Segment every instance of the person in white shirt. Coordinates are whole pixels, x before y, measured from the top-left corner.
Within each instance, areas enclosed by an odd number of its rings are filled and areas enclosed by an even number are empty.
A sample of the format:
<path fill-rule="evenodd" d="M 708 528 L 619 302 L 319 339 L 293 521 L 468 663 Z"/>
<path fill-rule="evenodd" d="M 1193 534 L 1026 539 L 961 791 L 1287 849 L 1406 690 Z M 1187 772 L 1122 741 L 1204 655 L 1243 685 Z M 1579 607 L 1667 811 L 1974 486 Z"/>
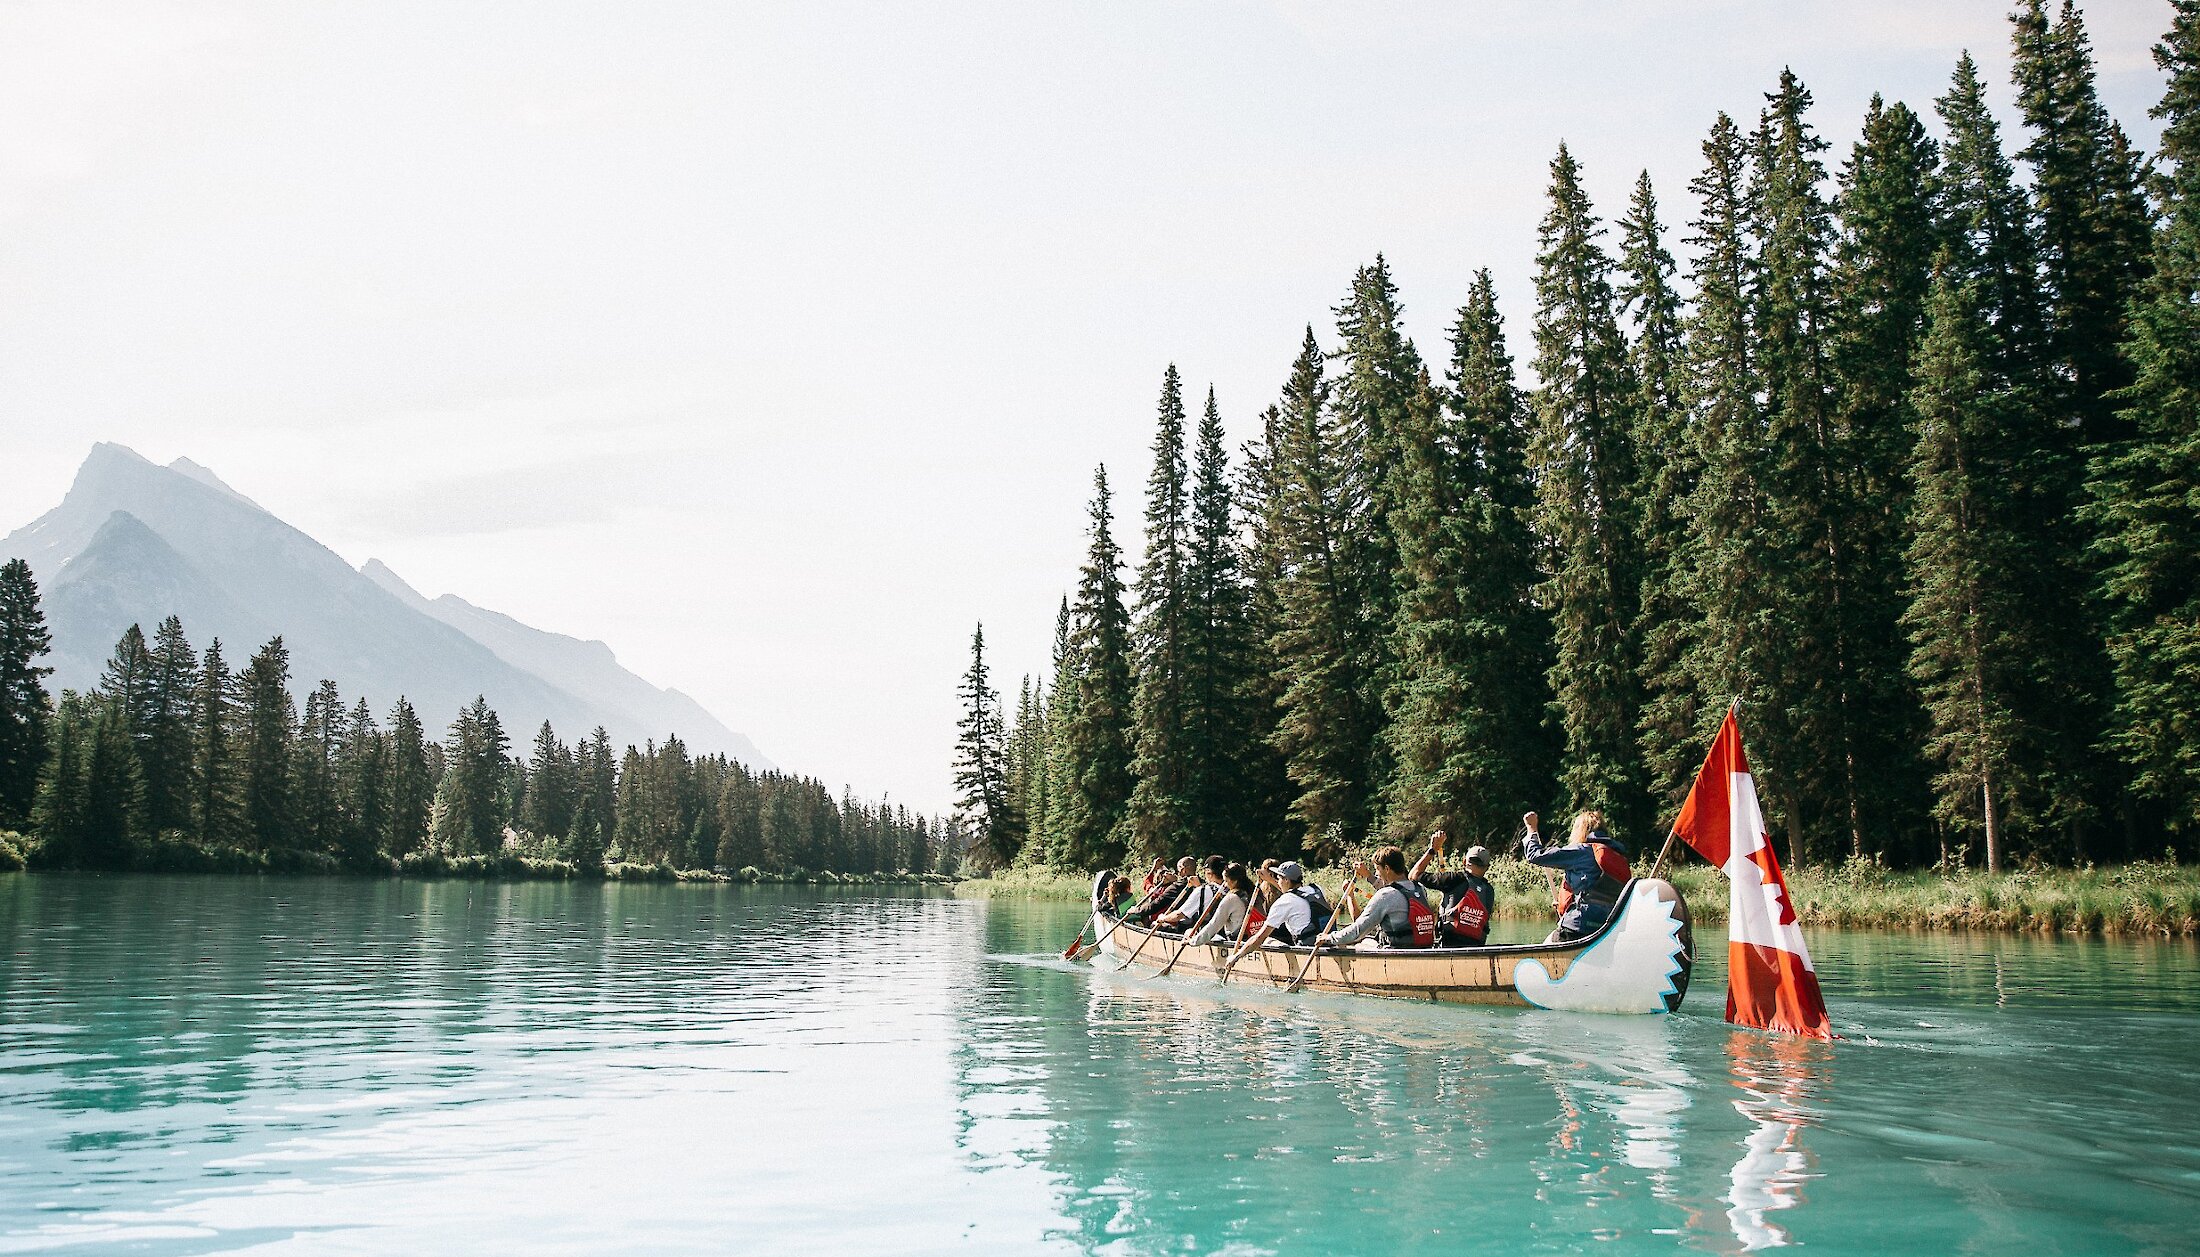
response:
<path fill-rule="evenodd" d="M 1156 920 L 1154 928 L 1158 930 L 1181 931 L 1199 922 L 1209 907 L 1223 892 L 1222 882 L 1225 862 L 1220 855 L 1208 857 L 1201 872 L 1201 877 L 1175 906 Z"/>
<path fill-rule="evenodd" d="M 1192 945 L 1203 945 L 1213 941 L 1234 942 L 1242 928 L 1253 893 L 1253 882 L 1243 864 L 1233 862 L 1227 865 L 1222 876 L 1226 892 L 1217 907 L 1193 933 L 1188 941 Z"/>
<path fill-rule="evenodd" d="M 1304 885 L 1303 868 L 1293 860 L 1278 865 L 1267 877 L 1279 890 L 1261 927 L 1235 950 L 1227 963 L 1232 966 L 1247 953 L 1264 945 L 1273 937 L 1285 944 L 1311 942 L 1328 923 L 1332 914 L 1329 904 L 1319 888 Z"/>

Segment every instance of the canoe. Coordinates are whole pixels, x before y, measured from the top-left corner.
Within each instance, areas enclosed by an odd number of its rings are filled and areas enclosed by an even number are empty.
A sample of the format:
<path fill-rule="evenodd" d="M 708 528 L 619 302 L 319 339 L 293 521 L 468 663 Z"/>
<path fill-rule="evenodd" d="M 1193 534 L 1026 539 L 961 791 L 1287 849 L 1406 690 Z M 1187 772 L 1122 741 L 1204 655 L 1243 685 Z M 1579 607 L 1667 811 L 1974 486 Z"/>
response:
<path fill-rule="evenodd" d="M 1447 1003 L 1507 1005 L 1589 1012 L 1659 1014 L 1679 1008 L 1692 972 L 1692 937 L 1687 903 L 1675 886 L 1661 879 L 1639 878 L 1627 882 L 1615 912 L 1595 933 L 1569 942 L 1407 950 L 1364 947 L 1321 952 L 1298 989 Z M 1158 973 L 1178 950 L 1181 935 L 1154 932 L 1120 920 L 1102 902 L 1110 874 L 1103 873 L 1094 881 L 1091 929 L 1099 939 L 1100 966 Z M 1309 947 L 1268 945 L 1248 955 L 1230 974 L 1229 981 L 1288 987 L 1306 965 Z M 1219 978 L 1231 950 L 1226 944 L 1214 943 L 1184 948 L 1169 976 L 1194 980 Z"/>

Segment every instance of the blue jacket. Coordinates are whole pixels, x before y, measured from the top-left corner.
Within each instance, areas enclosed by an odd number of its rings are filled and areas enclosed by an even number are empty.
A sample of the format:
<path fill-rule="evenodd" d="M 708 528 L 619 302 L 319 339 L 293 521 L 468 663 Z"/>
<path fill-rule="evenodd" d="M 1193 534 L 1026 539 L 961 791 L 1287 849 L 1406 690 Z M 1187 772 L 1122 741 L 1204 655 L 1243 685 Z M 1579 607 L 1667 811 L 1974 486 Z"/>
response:
<path fill-rule="evenodd" d="M 1558 922 L 1560 929 L 1573 935 L 1590 932 L 1607 920 L 1616 904 L 1591 894 L 1607 874 L 1594 848 L 1603 844 L 1619 856 L 1621 867 L 1625 865 L 1624 849 L 1613 839 L 1600 831 L 1590 835 L 1590 841 L 1584 844 L 1546 843 L 1531 832 L 1523 841 L 1523 854 L 1528 863 L 1560 870 L 1563 874 L 1569 902 Z"/>

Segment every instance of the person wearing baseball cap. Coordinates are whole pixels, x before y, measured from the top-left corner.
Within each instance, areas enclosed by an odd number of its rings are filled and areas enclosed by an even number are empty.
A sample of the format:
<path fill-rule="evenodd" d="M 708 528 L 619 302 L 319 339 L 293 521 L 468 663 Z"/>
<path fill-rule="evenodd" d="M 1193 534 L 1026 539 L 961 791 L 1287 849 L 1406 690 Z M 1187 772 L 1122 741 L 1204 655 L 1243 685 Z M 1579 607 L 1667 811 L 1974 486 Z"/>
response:
<path fill-rule="evenodd" d="M 1232 967 L 1245 955 L 1265 944 L 1272 936 L 1287 944 L 1311 943 L 1328 924 L 1334 913 L 1320 887 L 1305 885 L 1303 868 L 1297 861 L 1284 861 L 1270 870 L 1262 870 L 1260 876 L 1277 891 L 1259 929 L 1247 938 L 1230 956 L 1226 966 Z"/>
<path fill-rule="evenodd" d="M 1448 835 L 1440 828 L 1432 834 L 1428 849 L 1420 856 L 1409 875 L 1413 881 L 1439 892 L 1443 898 L 1439 913 L 1440 947 L 1479 947 L 1485 945 L 1489 922 L 1494 918 L 1497 895 L 1487 876 L 1492 856 L 1486 847 L 1474 845 L 1465 852 L 1463 870 L 1428 872 L 1429 867 L 1440 860 Z"/>

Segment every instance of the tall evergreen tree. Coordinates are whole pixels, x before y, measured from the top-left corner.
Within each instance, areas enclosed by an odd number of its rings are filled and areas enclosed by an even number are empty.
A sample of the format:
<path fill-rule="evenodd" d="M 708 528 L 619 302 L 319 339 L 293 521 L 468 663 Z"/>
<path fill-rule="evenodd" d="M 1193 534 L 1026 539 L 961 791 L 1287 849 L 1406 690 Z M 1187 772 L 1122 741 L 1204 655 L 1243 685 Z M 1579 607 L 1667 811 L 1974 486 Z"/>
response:
<path fill-rule="evenodd" d="M 85 751 L 85 782 L 83 790 L 82 835 L 76 849 L 84 867 L 103 869 L 125 868 L 139 845 L 143 801 L 137 753 L 131 738 L 131 721 L 121 702 L 113 697 L 102 697 L 94 701 L 95 710 Z"/>
<path fill-rule="evenodd" d="M 1933 731 L 1928 750 L 1938 765 L 1935 813 L 1954 833 L 1980 836 L 1988 870 L 1998 871 L 2007 848 L 2006 828 L 2040 805 L 2037 783 L 2027 770 L 2026 712 L 2035 700 L 2027 655 L 2035 646 L 2023 578 L 2034 561 L 2003 485 L 2024 454 L 2022 413 L 2031 407 L 2020 391 L 1997 385 L 1991 364 L 1993 339 L 1983 281 L 1936 268 L 1913 405 L 1919 420 L 1909 561 L 1914 597 L 1904 618 L 1915 644 L 1910 666 L 1927 702 Z"/>
<path fill-rule="evenodd" d="M 958 793 L 957 816 L 974 828 L 984 858 L 995 868 L 1013 862 L 1022 844 L 1022 823 L 1008 790 L 1007 769 L 1008 749 L 997 693 L 991 687 L 981 624 L 973 634 L 971 663 L 958 692 L 963 709 L 959 730 L 954 782 Z"/>
<path fill-rule="evenodd" d="M 528 764 L 528 788 L 522 822 L 527 830 L 538 837 L 554 840 L 562 838 L 570 831 L 580 786 L 572 752 L 557 738 L 549 721 L 545 720 L 538 731 L 532 747 Z"/>
<path fill-rule="evenodd" d="M 390 788 L 388 747 L 364 698 L 356 701 L 345 724 L 339 758 L 341 821 L 338 853 L 351 868 L 369 868 L 381 857 L 381 845 L 388 829 Z"/>
<path fill-rule="evenodd" d="M 1834 463 L 1838 485 L 1846 501 L 1848 658 L 1856 705 L 1867 717 L 1854 725 L 1855 796 L 1866 823 L 1851 827 L 1852 850 L 1877 852 L 1907 864 L 1925 857 L 1926 828 L 1915 821 L 1929 811 L 1924 764 L 1919 751 L 1926 737 L 1922 704 L 1906 674 L 1907 642 L 1898 622 L 1906 604 L 1904 562 L 1910 497 L 1909 466 L 1918 431 L 1909 396 L 1922 331 L 1936 235 L 1934 196 L 1938 150 L 1915 114 L 1903 104 L 1884 105 L 1875 95 L 1841 178 L 1837 207 L 1839 229 L 1829 283 L 1830 368 L 1838 381 Z"/>
<path fill-rule="evenodd" d="M 1132 635 L 1136 681 L 1132 708 L 1133 786 L 1120 835 L 1112 842 L 1140 864 L 1180 843 L 1191 828 L 1194 731 L 1189 727 L 1190 639 L 1193 610 L 1188 582 L 1190 535 L 1188 473 L 1185 440 L 1186 417 L 1178 372 L 1172 363 L 1164 375 L 1145 517 L 1145 553 L 1137 579 L 1138 610 Z"/>
<path fill-rule="evenodd" d="M 1976 285 L 1973 306 L 1991 334 L 1981 347 L 1980 368 L 1994 400 L 1998 426 L 2008 432 L 2006 477 L 1997 489 L 2008 510 L 1996 518 L 2016 533 L 2029 616 L 2034 626 L 2028 663 L 2034 678 L 2017 716 L 2027 735 L 2017 752 L 2027 788 L 2022 807 L 2010 808 L 2011 832 L 2035 854 L 2081 856 L 2083 836 L 2098 808 L 2104 764 L 2098 751 L 2106 724 L 2107 667 L 2096 622 L 2088 610 L 2081 532 L 2076 521 L 2084 462 L 2078 430 L 2056 414 L 2051 335 L 2039 282 L 2039 252 L 2025 195 L 2017 184 L 1971 60 L 1960 60 L 1950 91 L 1936 103 L 1947 128 L 1942 170 L 1943 239 L 1951 283 Z"/>
<path fill-rule="evenodd" d="M 1536 524 L 1551 550 L 1549 574 L 1539 594 L 1551 613 L 1555 648 L 1550 678 L 1566 736 L 1559 778 L 1570 807 L 1600 807 L 1621 834 L 1640 842 L 1651 826 L 1636 733 L 1643 705 L 1637 613 L 1642 582 L 1633 487 L 1637 479 L 1631 437 L 1637 388 L 1616 319 L 1610 259 L 1597 240 L 1603 233 L 1580 182 L 1579 166 L 1562 143 L 1551 167 L 1550 206 L 1539 231 L 1535 371 L 1539 379 L 1530 460 L 1540 489 Z"/>
<path fill-rule="evenodd" d="M 381 845 L 391 856 L 401 858 L 421 850 L 428 841 L 432 806 L 437 785 L 432 768 L 423 725 L 412 705 L 401 696 L 391 709 L 385 742 L 388 760 L 387 828 Z"/>
<path fill-rule="evenodd" d="M 1859 723 L 1873 718 L 1861 705 L 1853 666 L 1859 626 L 1852 621 L 1850 515 L 1853 503 L 1836 479 L 1836 384 L 1828 363 L 1827 264 L 1833 241 L 1831 211 L 1822 193 L 1825 143 L 1805 118 L 1813 99 L 1791 70 L 1783 70 L 1778 90 L 1768 95 L 1756 156 L 1760 286 L 1754 320 L 1764 401 L 1762 553 L 1770 559 L 1754 576 L 1764 582 L 1774 610 L 1742 699 L 1752 707 L 1752 750 L 1762 769 L 1760 791 L 1788 821 L 1791 860 L 1826 856 L 1838 834 L 1848 849 L 1859 849 L 1866 823 L 1858 778 Z"/>
<path fill-rule="evenodd" d="M 292 747 L 297 721 L 289 689 L 289 654 L 279 635 L 256 652 L 239 678 L 243 831 L 253 846 L 262 851 L 297 844 L 291 793 Z"/>
<path fill-rule="evenodd" d="M 2124 353 L 2134 372 L 2133 384 L 2119 397 L 2135 436 L 2129 443 L 2094 460 L 2088 519 L 2099 531 L 2098 556 L 2104 567 L 2109 652 L 2116 673 L 2116 706 L 2110 742 L 2131 771 L 2131 789 L 2158 808 L 2165 823 L 2187 841 L 2200 830 L 2200 718 L 2195 718 L 2195 677 L 2200 677 L 2200 0 L 2173 0 L 2173 25 L 2153 56 L 2170 81 L 2154 116 L 2163 120 L 2162 224 L 2154 239 L 2148 275 L 2133 306 Z"/>
<path fill-rule="evenodd" d="M 179 618 L 171 615 L 159 624 L 150 652 L 149 698 L 137 739 L 144 794 L 145 833 L 152 835 L 190 829 L 194 794 L 193 707 L 199 662 L 186 637 Z"/>
<path fill-rule="evenodd" d="M 1260 853 L 1299 846 L 1299 838 L 1290 831 L 1291 803 L 1296 794 L 1277 732 L 1286 688 L 1284 672 L 1273 649 L 1287 627 L 1282 601 L 1283 574 L 1290 569 L 1288 518 L 1293 501 L 1278 470 L 1277 451 L 1282 442 L 1282 409 L 1272 404 L 1262 414 L 1262 436 L 1245 445 L 1235 491 L 1238 566 L 1244 583 L 1244 669 L 1237 695 L 1247 722 L 1241 816 L 1248 842 Z"/>
<path fill-rule="evenodd" d="M 334 854 L 343 848 L 343 818 L 340 755 L 347 717 L 334 681 L 324 679 L 307 698 L 297 739 L 291 779 L 292 805 L 297 844 L 307 849 Z"/>
<path fill-rule="evenodd" d="M 1069 830 L 1069 812 L 1077 767 L 1071 757 L 1067 734 L 1073 719 L 1079 684 L 1071 636 L 1072 617 L 1066 595 L 1058 605 L 1052 656 L 1052 683 L 1047 695 L 1045 759 L 1047 788 L 1044 813 L 1027 816 L 1027 826 L 1032 836 L 1027 847 L 1033 858 L 1051 867 L 1073 866 L 1067 857 L 1066 836 Z M 920 864 L 911 866 L 921 872 L 926 867 Z"/>
<path fill-rule="evenodd" d="M 1251 857 L 1270 834 L 1258 817 L 1263 801 L 1259 784 L 1271 754 L 1265 744 L 1268 719 L 1250 685 L 1258 661 L 1237 539 L 1238 519 L 1222 419 L 1211 386 L 1197 431 L 1191 481 L 1190 542 L 1186 580 L 1188 595 L 1186 724 L 1191 750 L 1188 792 L 1191 845 L 1197 850 Z"/>
<path fill-rule="evenodd" d="M 192 699 L 192 731 L 195 768 L 191 823 L 195 840 L 201 847 L 233 846 L 246 841 L 243 805 L 243 750 L 240 734 L 237 681 L 227 666 L 219 638 L 210 643 L 202 659 Z"/>
<path fill-rule="evenodd" d="M 1356 530 L 1370 506 L 1346 452 L 1351 443 L 1331 408 L 1322 355 L 1309 327 L 1279 403 L 1271 471 L 1276 486 L 1268 525 L 1280 554 L 1269 655 L 1281 688 L 1272 739 L 1296 793 L 1289 810 L 1309 854 L 1326 860 L 1341 854 L 1343 843 L 1369 832 L 1375 803 L 1370 747 L 1381 731 L 1381 709 L 1374 699 L 1375 626 L 1369 622 L 1368 567 L 1357 559 Z"/>
<path fill-rule="evenodd" d="M 1095 472 L 1095 497 L 1090 509 L 1091 541 L 1073 612 L 1072 656 L 1078 691 L 1061 736 L 1068 774 L 1060 783 L 1065 795 L 1061 838 L 1063 858 L 1074 868 L 1095 869 L 1120 865 L 1125 853 L 1117 828 L 1126 812 L 1135 779 L 1132 772 L 1132 722 L 1133 684 L 1129 617 L 1124 605 L 1120 552 L 1111 534 L 1112 504 L 1104 467 Z"/>
<path fill-rule="evenodd" d="M 2051 397 L 2054 408 L 2075 420 L 2082 443 L 2096 446 L 2128 436 L 2129 425 L 2117 417 L 2118 401 L 2111 395 L 2129 385 L 2132 371 L 2119 351 L 2126 332 L 2126 312 L 2146 273 L 2151 230 L 2140 165 L 2122 131 L 2100 101 L 2088 38 L 2074 2 L 2065 0 L 2052 23 L 2042 0 L 2024 0 L 2013 15 L 2013 71 L 2031 141 L 2017 154 L 2033 169 L 2032 192 L 2038 221 L 2046 334 L 2053 364 Z"/>
<path fill-rule="evenodd" d="M 83 751 L 86 740 L 86 703 L 72 691 L 67 691 L 46 723 L 52 738 L 51 753 L 42 769 L 29 821 L 40 837 L 42 862 L 64 868 L 82 864 L 87 806 Z"/>
<path fill-rule="evenodd" d="M 35 579 L 26 561 L 17 557 L 0 566 L 0 829 L 17 829 L 27 822 L 37 797 L 41 772 L 47 758 L 53 710 L 42 680 L 53 670 L 37 661 L 50 650 L 50 632 L 46 629 Z"/>

